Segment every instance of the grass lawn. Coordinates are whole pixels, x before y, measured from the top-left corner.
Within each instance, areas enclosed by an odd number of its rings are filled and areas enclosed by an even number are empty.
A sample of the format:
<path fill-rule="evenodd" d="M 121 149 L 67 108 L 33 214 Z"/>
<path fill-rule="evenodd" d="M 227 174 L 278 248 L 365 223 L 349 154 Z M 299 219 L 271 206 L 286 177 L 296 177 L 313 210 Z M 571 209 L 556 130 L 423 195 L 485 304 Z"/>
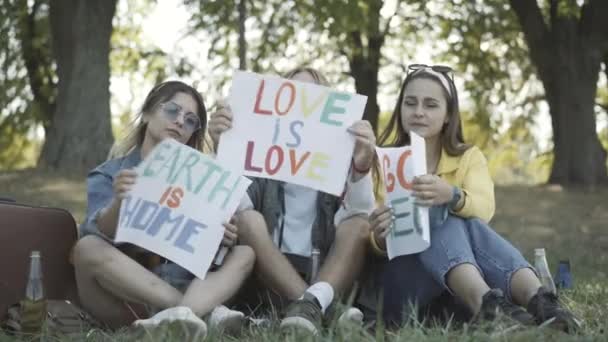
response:
<path fill-rule="evenodd" d="M 551 271 L 555 271 L 559 259 L 570 259 L 576 289 L 564 292 L 561 299 L 578 315 L 584 319 L 585 326 L 580 335 L 572 336 L 552 331 L 533 329 L 501 335 L 447 326 L 424 327 L 415 325 L 403 327 L 400 331 L 390 332 L 380 328 L 373 333 L 357 328 L 343 330 L 331 329 L 315 340 L 325 341 L 471 341 L 492 339 L 502 341 L 608 341 L 608 252 L 608 188 L 594 191 L 568 190 L 545 186 L 533 187 L 512 186 L 496 188 L 497 212 L 492 222 L 492 226 L 516 245 L 529 260 L 533 260 L 533 249 L 537 247 L 546 248 Z M 84 218 L 86 207 L 86 187 L 84 181 L 85 175 L 67 177 L 56 174 L 26 170 L 17 172 L 0 173 L 0 197 L 10 197 L 24 203 L 65 208 L 71 211 L 79 223 Z M 181 341 L 186 338 L 179 327 L 169 326 L 153 336 L 138 332 L 124 331 L 113 333 L 94 331 L 89 334 L 87 340 L 96 341 L 129 341 L 134 340 Z M 238 337 L 220 336 L 212 331 L 207 340 L 296 341 L 307 340 L 301 336 L 281 335 L 276 328 L 261 330 L 251 330 Z M 79 341 L 88 336 L 83 335 L 71 338 L 65 337 L 57 339 L 49 337 L 44 340 Z M 14 338 L 0 334 L 0 341 L 10 341 Z"/>

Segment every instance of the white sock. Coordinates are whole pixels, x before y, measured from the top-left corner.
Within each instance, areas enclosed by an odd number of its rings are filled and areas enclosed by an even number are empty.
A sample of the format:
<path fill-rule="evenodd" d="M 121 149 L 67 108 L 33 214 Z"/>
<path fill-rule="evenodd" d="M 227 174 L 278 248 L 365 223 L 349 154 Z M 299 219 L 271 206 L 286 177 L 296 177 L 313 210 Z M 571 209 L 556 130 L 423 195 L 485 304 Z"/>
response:
<path fill-rule="evenodd" d="M 325 282 L 317 282 L 305 291 L 312 295 L 320 302 L 322 312 L 325 313 L 325 310 L 328 308 L 332 301 L 334 296 L 334 291 L 332 287 L 329 283 Z M 302 296 L 300 299 L 304 297 Z"/>

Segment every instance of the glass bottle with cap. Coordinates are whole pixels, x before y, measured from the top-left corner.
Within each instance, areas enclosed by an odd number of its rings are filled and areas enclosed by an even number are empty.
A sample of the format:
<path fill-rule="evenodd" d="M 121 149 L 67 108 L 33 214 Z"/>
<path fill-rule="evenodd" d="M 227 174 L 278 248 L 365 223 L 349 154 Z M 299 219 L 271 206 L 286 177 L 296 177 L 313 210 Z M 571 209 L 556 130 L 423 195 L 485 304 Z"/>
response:
<path fill-rule="evenodd" d="M 30 333 L 40 333 L 41 329 L 45 322 L 47 314 L 45 294 L 43 282 L 41 255 L 39 251 L 32 251 L 30 255 L 30 261 L 28 277 L 25 293 L 25 297 L 21 304 L 21 325 L 23 332 Z"/>
<path fill-rule="evenodd" d="M 549 290 L 554 293 L 556 293 L 556 287 L 552 276 L 549 269 L 546 257 L 545 248 L 535 248 L 535 261 L 534 265 L 536 270 L 538 273 L 542 285 Z"/>

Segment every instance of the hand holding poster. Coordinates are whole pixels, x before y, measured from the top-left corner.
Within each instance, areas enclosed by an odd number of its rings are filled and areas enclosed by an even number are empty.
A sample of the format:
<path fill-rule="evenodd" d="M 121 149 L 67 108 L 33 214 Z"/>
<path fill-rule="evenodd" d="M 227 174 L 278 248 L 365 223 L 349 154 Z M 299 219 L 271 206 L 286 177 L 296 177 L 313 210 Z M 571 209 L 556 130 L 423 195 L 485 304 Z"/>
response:
<path fill-rule="evenodd" d="M 411 146 L 392 148 L 376 148 L 384 178 L 387 196 L 385 200 L 386 205 L 393 208 L 395 219 L 392 224 L 391 232 L 386 238 L 388 257 L 392 259 L 397 256 L 421 252 L 430 246 L 430 238 L 428 208 L 414 205 L 414 198 L 411 190 L 413 177 L 426 174 L 426 156 L 424 139 L 411 132 Z"/>
<path fill-rule="evenodd" d="M 218 248 L 224 232 L 223 223 L 228 221 L 236 209 L 251 181 L 234 171 L 228 170 L 220 163 L 194 149 L 171 139 L 167 139 L 157 145 L 137 168 L 138 177 L 135 185 L 127 197 L 122 201 L 115 241 L 132 243 L 158 254 L 180 265 L 203 280 Z"/>
<path fill-rule="evenodd" d="M 236 170 L 242 170 L 245 175 L 280 180 L 309 187 L 339 196 L 343 190 L 354 148 L 354 138 L 347 132 L 347 128 L 362 117 L 366 102 L 365 96 L 340 92 L 314 84 L 238 71 L 233 76 L 233 82 L 228 101 L 233 113 L 232 128 L 221 135 L 217 157 L 222 163 Z"/>

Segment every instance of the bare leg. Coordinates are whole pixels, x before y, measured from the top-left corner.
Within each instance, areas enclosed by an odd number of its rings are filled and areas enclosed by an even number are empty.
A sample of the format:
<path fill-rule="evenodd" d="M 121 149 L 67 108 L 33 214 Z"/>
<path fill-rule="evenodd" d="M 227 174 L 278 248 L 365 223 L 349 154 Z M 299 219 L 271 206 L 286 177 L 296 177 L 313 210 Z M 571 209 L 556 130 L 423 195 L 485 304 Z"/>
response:
<path fill-rule="evenodd" d="M 527 268 L 522 268 L 517 271 L 512 275 L 511 280 L 511 294 L 513 299 L 515 303 L 519 305 L 526 306 L 531 298 L 536 294 L 541 286 L 540 281 L 536 275 L 531 269 Z"/>
<path fill-rule="evenodd" d="M 324 263 L 320 269 L 318 277 L 318 281 L 324 281 L 329 283 L 336 293 L 340 294 L 347 290 L 351 287 L 358 276 L 363 266 L 366 254 L 370 231 L 368 220 L 357 215 L 356 216 L 342 222 L 336 229 L 336 234 L 334 243 Z"/>
<path fill-rule="evenodd" d="M 225 302 L 236 293 L 251 271 L 254 265 L 255 257 L 253 250 L 247 246 L 235 246 L 229 254 L 227 255 L 223 265 L 215 272 L 209 272 L 204 280 L 196 278 L 188 288 L 181 301 L 181 305 L 190 307 L 198 316 L 202 316 L 210 312 L 217 306 Z"/>
<path fill-rule="evenodd" d="M 180 292 L 162 280 L 132 259 L 104 240 L 96 236 L 91 235 L 80 239 L 74 248 L 74 260 L 79 296 L 84 307 L 96 317 L 114 328 L 130 323 L 135 318 L 125 306 L 124 301 L 149 304 L 156 307 L 163 308 L 174 306 L 180 301 L 182 296 Z"/>
<path fill-rule="evenodd" d="M 261 280 L 271 289 L 289 300 L 297 300 L 304 292 L 308 285 L 297 272 L 286 257 L 285 257 L 273 242 L 268 232 L 265 220 L 261 214 L 254 210 L 248 210 L 240 213 L 238 217 L 239 233 L 239 239 L 242 244 L 249 246 L 254 250 L 256 258 L 255 268 Z"/>
<path fill-rule="evenodd" d="M 481 307 L 483 295 L 487 293 L 490 289 L 476 267 L 468 263 L 463 263 L 451 269 L 446 276 L 446 281 L 448 286 L 456 296 L 466 304 L 474 314 L 478 313 Z"/>

